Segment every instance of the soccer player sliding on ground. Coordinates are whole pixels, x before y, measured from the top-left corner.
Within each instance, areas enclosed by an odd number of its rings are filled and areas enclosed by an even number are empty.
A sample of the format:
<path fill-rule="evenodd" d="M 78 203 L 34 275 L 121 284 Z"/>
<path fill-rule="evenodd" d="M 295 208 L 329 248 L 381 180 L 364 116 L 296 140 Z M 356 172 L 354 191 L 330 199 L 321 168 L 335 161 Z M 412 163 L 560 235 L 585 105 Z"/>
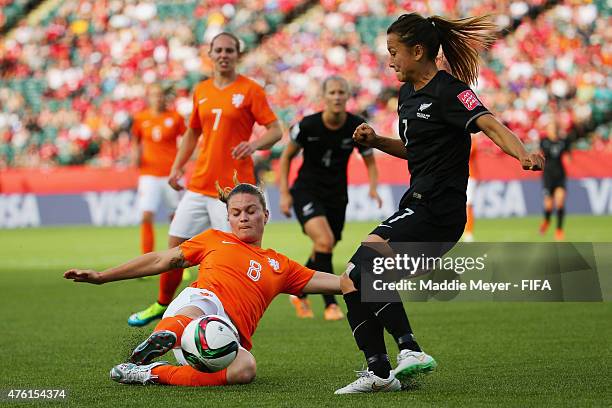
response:
<path fill-rule="evenodd" d="M 309 269 L 270 249 L 261 248 L 265 224 L 269 216 L 263 193 L 254 185 L 243 183 L 236 186 L 230 191 L 220 191 L 221 198 L 226 204 L 231 233 L 210 229 L 171 249 L 145 254 L 122 265 L 100 272 L 89 270 L 70 269 L 63 274 L 66 279 L 97 284 L 159 274 L 173 268 L 186 268 L 200 264 L 198 278 L 190 287 L 184 289 L 170 305 L 151 335 L 135 349 L 130 358 L 130 363 L 119 364 L 111 370 L 111 379 L 123 383 L 152 383 L 189 386 L 207 386 L 251 383 L 256 375 L 255 359 L 249 351 L 252 347 L 251 338 L 263 314 L 275 296 L 281 293 L 297 295 L 304 293 L 340 294 L 340 278 L 334 275 Z M 219 315 L 231 322 L 239 334 L 241 347 L 235 359 L 226 369 L 213 373 L 201 372 L 187 365 L 180 348 L 181 335 L 188 323 L 194 319 L 210 314 Z M 174 366 L 164 362 L 150 362 L 172 349 L 182 366 Z"/>
<path fill-rule="evenodd" d="M 349 84 L 343 77 L 331 76 L 323 81 L 322 90 L 325 107 L 323 111 L 305 117 L 290 130 L 291 137 L 280 158 L 280 209 L 286 216 L 290 216 L 292 206 L 304 232 L 313 241 L 313 248 L 305 266 L 321 271 L 333 273 L 332 252 L 336 244 L 341 240 L 348 200 L 347 183 L 347 168 L 350 157 L 356 147 L 359 151 L 367 168 L 370 183 L 369 196 L 381 206 L 382 202 L 376 190 L 378 176 L 372 149 L 353 142 L 352 136 L 356 127 L 365 122 L 362 118 L 345 111 L 349 96 Z M 325 320 L 338 320 L 344 317 L 333 295 L 325 295 Z M 307 298 L 290 297 L 299 318 L 313 317 L 313 313 Z M 291 160 L 303 149 L 303 162 L 293 186 L 289 190 L 288 181 Z"/>
<path fill-rule="evenodd" d="M 268 103 L 263 88 L 252 80 L 237 73 L 236 68 L 241 54 L 239 40 L 231 33 L 222 32 L 212 39 L 208 55 L 212 60 L 214 69 L 212 77 L 198 84 L 193 92 L 193 108 L 188 128 L 182 139 L 169 176 L 169 184 L 176 190 L 184 189 L 179 183 L 184 173 L 184 168 L 196 147 L 201 136 L 200 151 L 187 190 L 179 204 L 169 229 L 168 247 L 173 248 L 209 228 L 229 231 L 225 209 L 217 197 L 215 184 L 217 180 L 223 185 L 231 185 L 233 168 L 237 170 L 239 179 L 249 183 L 256 183 L 251 155 L 256 150 L 268 149 L 282 137 L 282 131 L 279 123 Z M 162 316 L 181 282 L 184 269 L 176 268 L 161 275 L 157 301 L 145 309 L 129 316 L 128 324 L 132 326 L 143 326 Z M 249 141 L 255 121 L 266 127 L 267 131 L 257 140 Z"/>
<path fill-rule="evenodd" d="M 390 67 L 395 70 L 398 80 L 404 83 L 400 88 L 398 106 L 400 139 L 381 137 L 368 125 L 362 124 L 355 131 L 354 138 L 357 142 L 407 160 L 411 176 L 410 187 L 401 199 L 398 211 L 374 229 L 364 242 L 457 242 L 463 232 L 466 220 L 466 192 L 471 138 L 470 133 L 482 131 L 506 153 L 517 159 L 524 169 L 540 170 L 544 163 L 542 155 L 528 153 L 518 138 L 486 109 L 468 85 L 476 81 L 478 73 L 478 50 L 486 48 L 495 41 L 495 25 L 485 16 L 454 20 L 448 20 L 438 16 L 426 18 L 414 13 L 400 16 L 387 30 L 387 45 L 390 56 Z M 357 380 L 337 390 L 338 394 L 401 390 L 400 382 L 417 373 L 432 370 L 436 365 L 435 360 L 421 349 L 415 338 L 399 295 L 391 302 L 361 302 L 361 272 L 379 253 L 362 244 L 352 257 L 346 271 L 341 278 L 341 286 L 348 309 L 347 317 L 357 345 L 364 352 L 368 368 L 360 372 Z M 393 371 L 388 358 L 383 335 L 385 329 L 392 335 L 398 346 L 397 366 Z M 441 46 L 451 71 L 438 70 L 435 61 Z"/>

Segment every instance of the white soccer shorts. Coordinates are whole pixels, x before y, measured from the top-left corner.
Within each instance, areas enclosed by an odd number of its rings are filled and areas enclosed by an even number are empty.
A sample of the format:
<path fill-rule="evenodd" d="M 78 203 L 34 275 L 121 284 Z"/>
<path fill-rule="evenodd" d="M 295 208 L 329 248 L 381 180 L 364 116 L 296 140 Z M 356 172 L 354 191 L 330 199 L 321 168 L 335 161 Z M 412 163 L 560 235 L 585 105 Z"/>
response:
<path fill-rule="evenodd" d="M 223 317 L 233 328 L 236 333 L 238 332 L 235 326 L 225 311 L 222 303 L 215 293 L 205 289 L 187 287 L 171 302 L 163 316 L 164 318 L 168 317 L 175 316 L 178 311 L 187 306 L 193 306 L 200 309 L 203 315 L 217 315 Z M 181 348 L 179 347 L 172 350 L 178 363 L 182 365 L 189 365 L 184 357 Z"/>
<path fill-rule="evenodd" d="M 206 230 L 212 228 L 226 232 L 230 231 L 227 213 L 226 205 L 217 198 L 204 195 L 188 190 L 184 195 L 179 203 L 169 229 L 169 235 L 180 238 L 189 239 Z"/>
<path fill-rule="evenodd" d="M 156 213 L 159 209 L 162 200 L 164 204 L 172 213 L 176 209 L 180 199 L 180 193 L 171 188 L 168 183 L 168 177 L 160 177 L 148 175 L 143 175 L 139 177 L 138 184 L 137 201 L 138 199 L 138 208 L 141 214 L 146 211 Z"/>
<path fill-rule="evenodd" d="M 466 205 L 473 205 L 474 200 L 476 192 L 477 182 L 477 180 L 469 176 L 468 181 L 466 193 L 467 198 Z"/>

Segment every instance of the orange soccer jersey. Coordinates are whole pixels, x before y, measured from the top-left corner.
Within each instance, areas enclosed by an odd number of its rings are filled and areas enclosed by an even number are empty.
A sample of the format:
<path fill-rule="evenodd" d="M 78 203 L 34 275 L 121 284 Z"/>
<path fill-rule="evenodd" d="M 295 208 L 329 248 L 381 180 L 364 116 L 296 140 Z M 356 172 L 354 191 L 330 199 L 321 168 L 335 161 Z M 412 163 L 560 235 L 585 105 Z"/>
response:
<path fill-rule="evenodd" d="M 189 125 L 197 133 L 201 130 L 203 139 L 193 175 L 188 186 L 189 190 L 206 195 L 216 197 L 217 193 L 214 182 L 219 181 L 221 186 L 230 186 L 234 184 L 232 178 L 234 168 L 238 173 L 238 179 L 242 182 L 255 183 L 253 164 L 252 158 L 236 160 L 231 157 L 231 150 L 241 142 L 250 140 L 253 126 L 256 121 L 261 125 L 267 125 L 277 120 L 268 103 L 263 88 L 253 81 L 239 74 L 233 83 L 222 89 L 218 89 L 211 78 L 202 82 L 196 86 L 193 96 L 193 110 Z"/>
<path fill-rule="evenodd" d="M 142 152 L 140 166 L 140 174 L 164 177 L 170 174 L 171 168 L 177 152 L 177 139 L 183 134 L 186 129 L 184 120 L 180 114 L 175 111 L 167 111 L 156 114 L 150 110 L 146 110 L 135 116 L 132 128 L 132 133 L 142 144 Z"/>
<path fill-rule="evenodd" d="M 275 296 L 280 293 L 299 294 L 312 277 L 315 272 L 270 249 L 264 249 L 246 244 L 230 233 L 210 229 L 179 245 L 186 260 L 193 264 L 200 264 L 198 278 L 191 286 L 209 290 L 215 293 L 221 301 L 227 314 L 232 320 L 239 332 L 242 345 L 248 350 L 252 348 L 251 338 L 263 314 Z"/>

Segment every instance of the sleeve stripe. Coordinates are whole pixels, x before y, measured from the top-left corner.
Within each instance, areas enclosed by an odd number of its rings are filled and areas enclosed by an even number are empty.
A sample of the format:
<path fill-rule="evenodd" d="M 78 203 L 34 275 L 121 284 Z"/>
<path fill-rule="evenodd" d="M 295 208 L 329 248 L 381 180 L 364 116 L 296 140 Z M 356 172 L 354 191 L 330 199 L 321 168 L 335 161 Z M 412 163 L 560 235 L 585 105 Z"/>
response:
<path fill-rule="evenodd" d="M 371 148 L 370 148 L 360 151 L 360 153 L 362 157 L 369 156 L 373 155 L 373 149 Z"/>
<path fill-rule="evenodd" d="M 290 136 L 291 140 L 296 141 L 300 133 L 300 124 L 298 123 L 292 127 L 290 131 Z"/>
<path fill-rule="evenodd" d="M 467 122 L 465 126 L 465 130 L 467 130 L 472 121 L 485 114 L 489 114 L 491 113 L 487 110 L 480 112 L 471 117 Z"/>

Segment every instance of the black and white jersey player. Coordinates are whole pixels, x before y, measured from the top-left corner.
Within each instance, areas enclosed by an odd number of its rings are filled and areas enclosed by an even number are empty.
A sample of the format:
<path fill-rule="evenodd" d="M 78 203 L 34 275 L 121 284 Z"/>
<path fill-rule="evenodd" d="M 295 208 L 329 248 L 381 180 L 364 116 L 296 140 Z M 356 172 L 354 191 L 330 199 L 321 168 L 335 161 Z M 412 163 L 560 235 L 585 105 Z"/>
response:
<path fill-rule="evenodd" d="M 341 280 L 341 287 L 348 311 L 348 321 L 357 345 L 364 354 L 368 367 L 357 380 L 337 390 L 338 394 L 401 390 L 400 382 L 409 380 L 411 376 L 434 369 L 436 361 L 421 349 L 415 338 L 403 305 L 397 292 L 391 292 L 387 303 L 363 298 L 368 291 L 363 287 L 362 274 L 372 274 L 374 261 L 382 255 L 369 246 L 368 242 L 413 242 L 456 243 L 462 234 L 466 219 L 466 192 L 471 141 L 470 132 L 482 131 L 508 154 L 516 158 L 525 169 L 540 170 L 544 162 L 540 154 L 529 154 L 516 136 L 490 113 L 467 84 L 476 82 L 478 70 L 478 55 L 474 47 L 485 48 L 494 41 L 494 24 L 490 23 L 487 16 L 450 20 L 437 16 L 425 18 L 414 13 L 400 16 L 387 30 L 387 45 L 391 66 L 402 85 L 399 92 L 398 109 L 400 139 L 382 137 L 366 124 L 359 125 L 353 137 L 357 142 L 407 160 L 411 175 L 410 186 L 400 202 L 399 210 L 372 231 L 353 255 Z M 389 361 L 383 334 L 385 329 L 392 335 L 399 349 L 396 366 L 393 370 Z M 438 68 L 436 60 L 441 47 L 445 53 L 451 74 Z M 449 245 L 440 245 L 440 250 L 448 249 Z"/>
<path fill-rule="evenodd" d="M 290 216 L 292 208 L 305 234 L 309 236 L 313 242 L 313 248 L 306 265 L 316 270 L 333 273 L 332 260 L 332 251 L 337 242 L 341 240 L 344 226 L 348 195 L 347 169 L 350 157 L 356 148 L 359 152 L 367 169 L 370 183 L 369 196 L 381 205 L 381 201 L 376 191 L 377 173 L 372 149 L 358 144 L 353 139 L 354 130 L 365 121 L 360 117 L 346 111 L 346 106 L 349 96 L 349 85 L 343 77 L 331 76 L 324 81 L 322 87 L 325 110 L 305 117 L 290 129 L 290 140 L 280 158 L 281 178 L 280 176 L 281 210 L 285 215 Z M 288 180 L 290 161 L 302 150 L 303 161 L 294 184 L 289 189 Z M 324 297 L 326 305 L 325 319 L 334 320 L 343 317 L 332 295 Z M 305 298 L 300 299 L 292 298 L 298 317 L 312 317 L 312 312 L 309 303 Z"/>

